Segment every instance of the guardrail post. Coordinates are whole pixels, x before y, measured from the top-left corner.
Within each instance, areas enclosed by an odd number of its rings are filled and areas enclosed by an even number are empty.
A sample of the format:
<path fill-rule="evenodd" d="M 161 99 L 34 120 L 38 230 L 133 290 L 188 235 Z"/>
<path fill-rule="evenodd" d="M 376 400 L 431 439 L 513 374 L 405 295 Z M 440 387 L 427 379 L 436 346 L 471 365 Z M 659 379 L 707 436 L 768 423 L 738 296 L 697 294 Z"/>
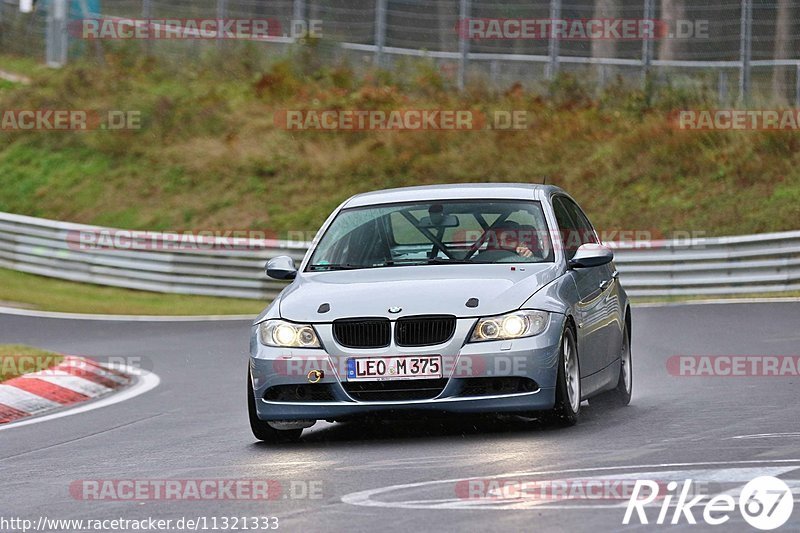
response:
<path fill-rule="evenodd" d="M 718 76 L 718 101 L 719 105 L 723 106 L 728 99 L 728 83 L 726 71 L 722 68 L 720 68 Z"/>
<path fill-rule="evenodd" d="M 497 60 L 493 60 L 491 61 L 490 62 L 490 75 L 491 79 L 495 81 L 496 83 L 499 78 L 499 64 Z"/>
<path fill-rule="evenodd" d="M 739 97 L 741 104 L 745 105 L 749 102 L 750 90 L 751 67 L 750 63 L 751 59 L 752 37 L 752 0 L 741 0 L 741 7 L 740 36 L 741 43 L 740 52 L 740 68 L 739 91 Z"/>
<path fill-rule="evenodd" d="M 48 66 L 57 68 L 65 65 L 67 61 L 68 42 L 67 25 L 67 0 L 52 0 L 48 6 L 46 33 L 46 62 Z"/>
<path fill-rule="evenodd" d="M 644 86 L 648 76 L 651 64 L 653 52 L 653 41 L 655 38 L 655 34 L 650 38 L 643 38 L 642 45 L 642 85 Z M 654 20 L 654 0 L 644 0 L 643 20 Z M 658 29 L 654 27 L 653 29 L 654 33 Z"/>
<path fill-rule="evenodd" d="M 559 67 L 559 41 L 555 34 L 554 27 L 555 21 L 561 18 L 561 0 L 550 0 L 550 22 L 549 29 L 550 33 L 548 43 L 548 52 L 549 60 L 546 75 L 549 80 L 554 79 L 557 74 Z"/>
<path fill-rule="evenodd" d="M 386 27 L 386 0 L 376 0 L 375 17 L 375 28 L 374 32 L 375 50 L 375 63 L 378 68 L 383 67 L 383 56 L 385 43 Z"/>
<path fill-rule="evenodd" d="M 468 27 L 468 20 L 471 15 L 471 0 L 460 0 L 459 9 L 459 21 L 458 28 L 460 29 L 459 34 L 459 57 L 458 80 L 458 86 L 459 90 L 463 90 L 466 84 L 466 80 L 468 65 L 468 60 L 470 45 Z"/>

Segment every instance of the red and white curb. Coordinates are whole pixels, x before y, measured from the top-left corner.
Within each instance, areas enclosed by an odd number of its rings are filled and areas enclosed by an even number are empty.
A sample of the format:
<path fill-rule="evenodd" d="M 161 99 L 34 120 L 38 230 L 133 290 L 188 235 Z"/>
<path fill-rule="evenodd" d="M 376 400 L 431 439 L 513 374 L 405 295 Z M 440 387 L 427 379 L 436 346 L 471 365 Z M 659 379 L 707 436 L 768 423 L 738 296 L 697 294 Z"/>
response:
<path fill-rule="evenodd" d="M 135 380 L 132 375 L 120 370 L 108 368 L 92 360 L 80 357 L 66 356 L 62 362 L 52 368 L 28 374 L 0 383 L 0 424 L 13 423 L 25 418 L 64 408 L 106 396 L 119 389 L 129 386 Z"/>

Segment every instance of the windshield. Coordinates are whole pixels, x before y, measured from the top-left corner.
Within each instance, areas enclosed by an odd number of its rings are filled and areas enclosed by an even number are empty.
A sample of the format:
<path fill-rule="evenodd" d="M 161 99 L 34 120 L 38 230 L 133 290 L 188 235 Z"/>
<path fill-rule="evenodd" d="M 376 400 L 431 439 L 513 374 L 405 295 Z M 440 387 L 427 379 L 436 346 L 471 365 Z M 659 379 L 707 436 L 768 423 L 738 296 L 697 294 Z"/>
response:
<path fill-rule="evenodd" d="M 543 212 L 539 202 L 530 201 L 471 200 L 467 201 L 442 201 L 372 206 L 342 210 L 324 233 L 310 260 L 307 271 L 401 266 L 406 265 L 437 264 L 537 263 L 553 261 L 553 252 Z"/>

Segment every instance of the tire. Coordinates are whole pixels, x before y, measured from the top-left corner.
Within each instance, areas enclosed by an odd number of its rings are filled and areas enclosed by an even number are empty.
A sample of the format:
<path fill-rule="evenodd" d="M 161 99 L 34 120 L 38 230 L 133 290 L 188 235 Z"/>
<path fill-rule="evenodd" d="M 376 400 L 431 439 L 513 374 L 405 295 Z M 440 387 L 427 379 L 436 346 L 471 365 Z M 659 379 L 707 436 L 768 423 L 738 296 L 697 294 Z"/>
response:
<path fill-rule="evenodd" d="M 247 382 L 247 393 L 249 420 L 252 432 L 256 439 L 266 442 L 271 443 L 292 442 L 298 440 L 302 433 L 303 429 L 278 430 L 272 427 L 266 422 L 259 419 L 257 415 L 250 371 L 248 369 Z"/>
<path fill-rule="evenodd" d="M 554 422 L 565 427 L 572 426 L 577 423 L 580 410 L 581 397 L 579 361 L 574 331 L 570 327 L 566 327 L 562 335 L 558 364 L 558 371 L 556 387 L 556 400 L 551 416 Z"/>
<path fill-rule="evenodd" d="M 591 404 L 612 407 L 621 407 L 626 406 L 630 403 L 632 392 L 633 381 L 631 348 L 630 335 L 627 325 L 623 328 L 623 343 L 620 357 L 621 359 L 620 374 L 616 385 L 614 389 L 603 393 L 589 400 Z"/>

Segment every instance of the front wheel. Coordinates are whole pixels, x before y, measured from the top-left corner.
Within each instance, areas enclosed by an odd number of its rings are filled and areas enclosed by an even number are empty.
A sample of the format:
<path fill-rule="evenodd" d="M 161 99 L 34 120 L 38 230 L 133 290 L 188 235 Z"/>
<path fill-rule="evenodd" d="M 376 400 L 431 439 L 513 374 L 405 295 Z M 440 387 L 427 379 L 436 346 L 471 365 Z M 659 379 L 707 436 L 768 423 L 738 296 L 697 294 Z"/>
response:
<path fill-rule="evenodd" d="M 247 382 L 247 390 L 248 409 L 250 425 L 252 432 L 256 439 L 266 442 L 271 443 L 289 442 L 296 441 L 301 435 L 303 429 L 278 430 L 272 427 L 266 422 L 259 419 L 257 415 L 250 371 L 248 369 Z"/>
<path fill-rule="evenodd" d="M 621 365 L 619 377 L 615 388 L 590 399 L 590 404 L 614 407 L 618 407 L 627 406 L 630 402 L 632 394 L 632 385 L 633 379 L 630 335 L 627 326 L 622 330 L 623 337 L 620 357 Z"/>
<path fill-rule="evenodd" d="M 556 387 L 556 401 L 552 414 L 555 421 L 564 426 L 571 426 L 577 424 L 581 401 L 580 369 L 575 335 L 572 329 L 568 327 L 564 331 L 562 337 L 558 365 L 558 371 Z"/>

